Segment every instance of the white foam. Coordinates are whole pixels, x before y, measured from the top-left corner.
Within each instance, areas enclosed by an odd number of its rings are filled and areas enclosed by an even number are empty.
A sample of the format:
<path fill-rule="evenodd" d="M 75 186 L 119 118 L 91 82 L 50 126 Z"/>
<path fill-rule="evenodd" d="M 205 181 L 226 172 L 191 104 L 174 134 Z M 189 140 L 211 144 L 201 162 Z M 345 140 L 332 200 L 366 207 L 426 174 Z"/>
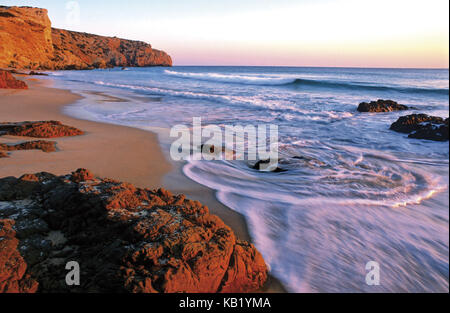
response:
<path fill-rule="evenodd" d="M 183 78 L 191 78 L 199 80 L 209 81 L 213 82 L 230 83 L 236 83 L 252 85 L 282 85 L 291 83 L 295 82 L 296 78 L 292 76 L 286 75 L 279 76 L 271 75 L 261 75 L 225 74 L 211 72 L 209 73 L 178 72 L 170 70 L 165 70 L 165 74 L 173 76 Z"/>

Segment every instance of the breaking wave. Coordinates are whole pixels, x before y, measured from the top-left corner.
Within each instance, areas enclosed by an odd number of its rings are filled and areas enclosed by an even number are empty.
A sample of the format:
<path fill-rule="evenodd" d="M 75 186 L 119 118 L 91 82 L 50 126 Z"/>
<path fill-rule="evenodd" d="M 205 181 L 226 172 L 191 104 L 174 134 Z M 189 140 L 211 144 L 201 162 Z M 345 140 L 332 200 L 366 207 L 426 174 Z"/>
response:
<path fill-rule="evenodd" d="M 319 88 L 338 89 L 352 89 L 382 91 L 393 91 L 405 93 L 449 95 L 449 89 L 442 88 L 440 89 L 433 88 L 399 87 L 379 85 L 370 85 L 366 83 L 336 81 L 330 80 L 319 80 L 299 78 L 289 75 L 285 76 L 267 75 L 252 75 L 230 74 L 224 74 L 211 72 L 207 73 L 179 72 L 170 70 L 165 70 L 165 74 L 179 78 L 199 80 L 213 82 L 251 85 L 274 86 L 306 86 Z"/>

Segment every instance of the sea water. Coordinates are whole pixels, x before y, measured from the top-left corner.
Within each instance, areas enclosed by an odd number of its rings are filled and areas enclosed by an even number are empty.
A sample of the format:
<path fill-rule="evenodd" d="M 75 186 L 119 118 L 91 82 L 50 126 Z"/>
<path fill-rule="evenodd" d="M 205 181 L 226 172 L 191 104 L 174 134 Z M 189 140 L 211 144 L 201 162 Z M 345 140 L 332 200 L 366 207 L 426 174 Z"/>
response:
<path fill-rule="evenodd" d="M 402 115 L 417 113 L 449 117 L 449 70 L 334 68 L 247 67 L 176 67 L 170 68 L 138 68 L 85 71 L 69 71 L 53 72 L 50 77 L 58 87 L 69 88 L 87 97 L 65 109 L 68 114 L 81 118 L 153 130 L 166 133 L 177 124 L 191 125 L 193 117 L 201 117 L 203 125 L 243 125 L 276 124 L 279 130 L 280 167 L 287 171 L 278 173 L 262 172 L 252 169 L 250 161 L 187 161 L 182 171 L 187 177 L 216 191 L 217 200 L 245 216 L 253 241 L 276 276 L 290 292 L 389 292 L 449 291 L 449 205 L 448 198 L 449 162 L 449 143 L 412 139 L 388 129 Z M 383 113 L 359 113 L 355 110 L 361 101 L 390 99 L 415 108 L 411 111 Z M 365 264 L 375 260 L 380 266 L 380 285 L 367 286 Z M 92 97 L 92 92 L 102 92 L 128 101 Z"/>

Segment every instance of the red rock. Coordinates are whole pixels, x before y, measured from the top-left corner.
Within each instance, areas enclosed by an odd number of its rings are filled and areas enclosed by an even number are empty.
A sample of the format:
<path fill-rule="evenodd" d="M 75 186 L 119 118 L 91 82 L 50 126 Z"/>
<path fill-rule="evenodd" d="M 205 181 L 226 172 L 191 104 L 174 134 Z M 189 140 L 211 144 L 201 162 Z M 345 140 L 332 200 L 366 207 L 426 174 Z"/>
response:
<path fill-rule="evenodd" d="M 172 60 L 165 52 L 154 49 L 150 45 L 143 42 L 121 39 L 114 37 L 107 37 L 52 28 L 46 9 L 26 7 L 10 7 L 0 6 L 0 68 L 41 69 L 59 70 L 64 69 L 82 69 L 103 68 L 115 66 L 172 66 Z"/>
<path fill-rule="evenodd" d="M 28 87 L 25 82 L 15 79 L 11 73 L 7 71 L 1 70 L 0 71 L 0 88 L 5 89 L 28 89 Z"/>
<path fill-rule="evenodd" d="M 17 234 L 20 239 L 37 244 L 24 250 L 23 259 L 33 264 L 31 274 L 39 283 L 39 292 L 113 292 L 156 293 L 203 292 L 207 293 L 222 292 L 249 292 L 258 291 L 267 279 L 267 269 L 262 257 L 253 245 L 236 239 L 231 229 L 218 217 L 209 213 L 209 209 L 197 201 L 191 201 L 182 196 L 174 196 L 169 191 L 141 189 L 129 184 L 107 179 L 94 178 L 88 170 L 80 169 L 69 175 L 59 177 L 46 173 L 24 176 L 20 179 L 10 178 L 0 179 L 0 201 L 27 200 L 33 203 L 33 223 L 23 218 Z M 66 273 L 64 266 L 48 267 L 50 255 L 57 255 L 62 264 L 71 260 L 77 260 L 83 268 L 80 287 L 67 287 L 61 279 Z M 61 233 L 67 242 L 54 246 L 45 245 L 48 228 Z M 0 219 L 20 215 L 20 208 L 13 207 L 0 211 Z M 36 230 L 36 225 L 48 225 L 47 228 Z"/>
<path fill-rule="evenodd" d="M 72 173 L 71 178 L 72 181 L 78 183 L 84 181 L 90 181 L 94 179 L 94 175 L 89 171 L 85 169 L 78 169 L 78 170 Z"/>
<path fill-rule="evenodd" d="M 70 126 L 64 125 L 58 121 L 44 121 L 30 122 L 26 122 L 14 123 L 0 123 L 0 135 L 7 135 L 28 137 L 45 138 L 55 138 L 60 137 L 75 136 L 84 134 L 84 132 L 76 128 Z"/>
<path fill-rule="evenodd" d="M 0 150 L 10 151 L 29 150 L 41 150 L 44 152 L 55 152 L 56 150 L 56 142 L 39 140 L 40 141 L 30 141 L 14 145 L 9 145 L 0 143 Z"/>
<path fill-rule="evenodd" d="M 125 67 L 168 66 L 172 66 L 172 60 L 165 52 L 154 49 L 150 45 L 143 42 L 121 39 L 113 37 L 107 37 L 52 28 L 52 38 L 55 48 L 55 56 L 53 65 L 55 69 L 88 69 L 92 68 Z"/>
<path fill-rule="evenodd" d="M 36 292 L 38 288 L 38 284 L 27 272 L 27 265 L 26 263 L 17 249 L 19 240 L 15 237 L 16 233 L 13 229 L 14 221 L 12 220 L 4 220 L 0 219 L 0 293 L 32 293 Z"/>

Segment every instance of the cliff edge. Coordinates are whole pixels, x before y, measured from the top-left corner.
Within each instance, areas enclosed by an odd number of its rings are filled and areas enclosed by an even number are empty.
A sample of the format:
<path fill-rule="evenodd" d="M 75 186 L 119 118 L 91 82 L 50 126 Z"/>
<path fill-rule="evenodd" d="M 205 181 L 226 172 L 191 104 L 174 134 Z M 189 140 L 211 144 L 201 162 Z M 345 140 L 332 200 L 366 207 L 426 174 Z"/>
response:
<path fill-rule="evenodd" d="M 172 66 L 171 57 L 165 52 L 153 49 L 151 45 L 144 42 L 128 40 L 112 37 L 108 37 L 53 28 L 46 9 L 27 7 L 12 7 L 0 6 L 0 68 L 37 69 L 48 70 L 106 68 L 115 66 L 130 67 L 163 66 Z"/>

